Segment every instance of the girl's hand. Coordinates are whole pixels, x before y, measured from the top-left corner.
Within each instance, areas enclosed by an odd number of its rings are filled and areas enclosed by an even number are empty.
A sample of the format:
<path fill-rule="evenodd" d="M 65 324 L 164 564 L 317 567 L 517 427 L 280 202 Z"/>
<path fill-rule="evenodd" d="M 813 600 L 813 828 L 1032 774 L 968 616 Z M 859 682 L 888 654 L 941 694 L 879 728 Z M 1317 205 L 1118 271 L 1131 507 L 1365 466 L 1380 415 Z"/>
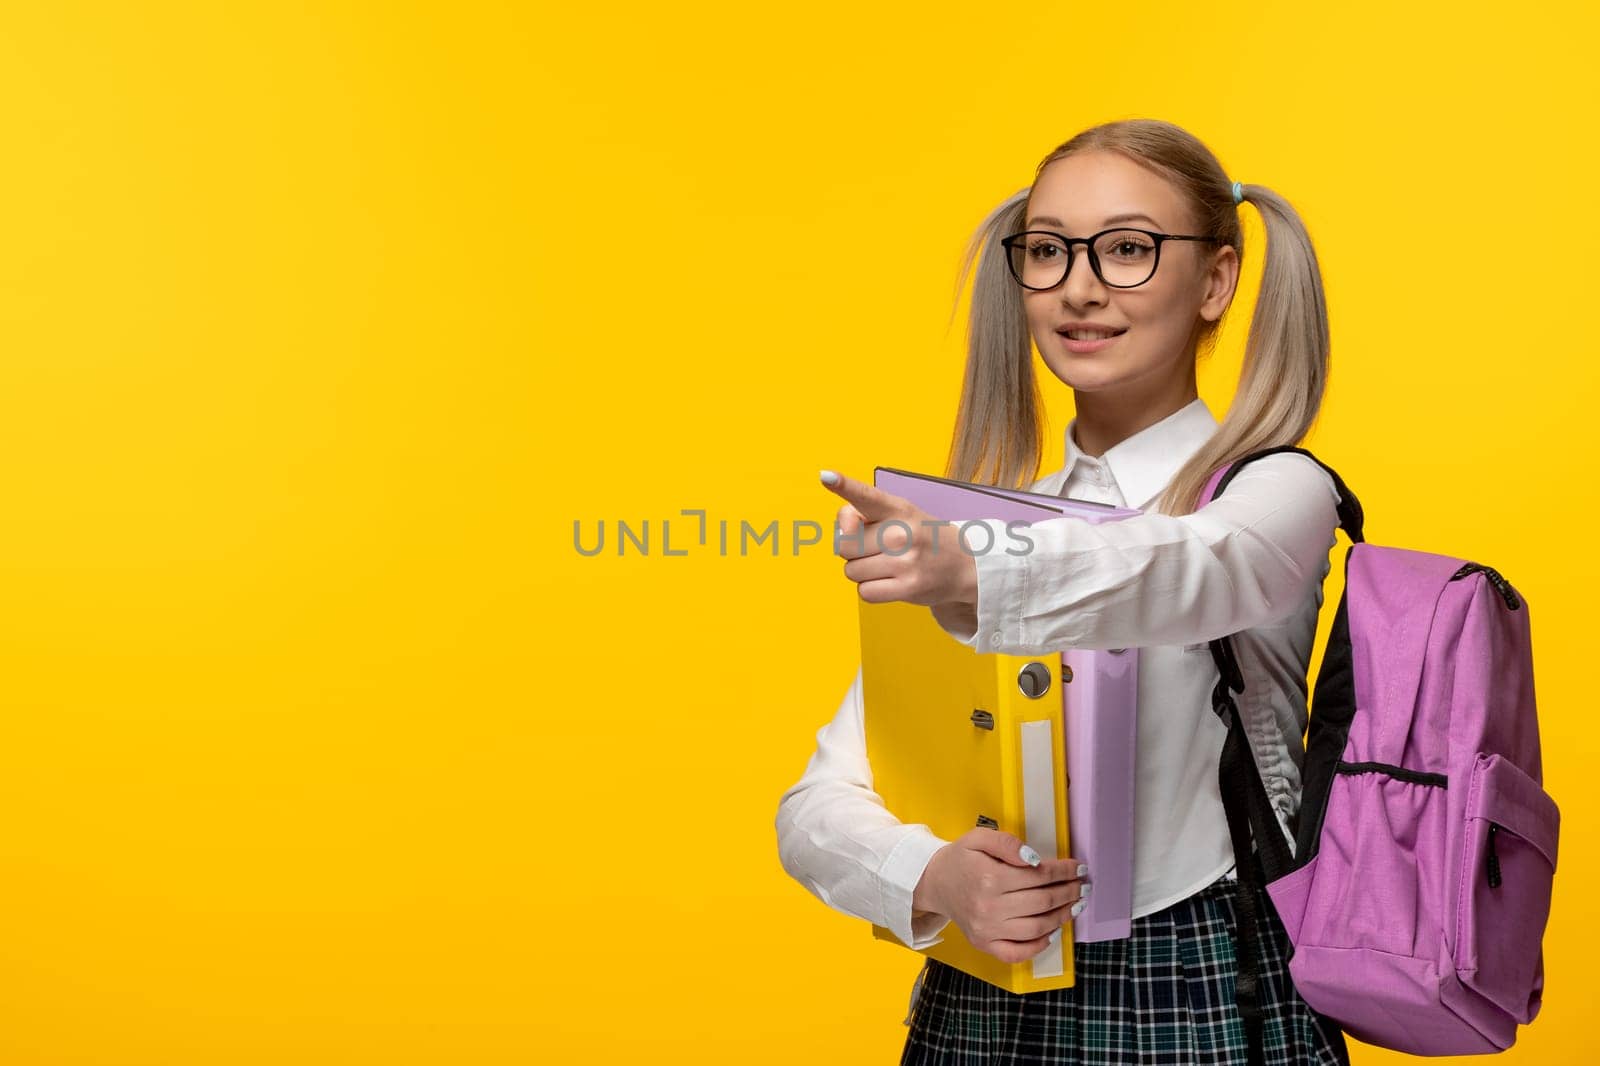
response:
<path fill-rule="evenodd" d="M 900 601 L 942 608 L 948 613 L 975 614 L 977 599 L 977 571 L 974 557 L 962 543 L 958 524 L 934 518 L 909 501 L 852 478 L 824 470 L 822 483 L 848 502 L 838 511 L 839 538 L 836 553 L 847 560 L 844 575 L 859 584 L 860 597 L 869 603 Z"/>
<path fill-rule="evenodd" d="M 1043 859 L 1034 867 L 1021 856 L 1022 842 L 1012 834 L 985 827 L 975 827 L 934 853 L 913 893 L 913 910 L 938 912 L 951 918 L 973 946 L 1009 964 L 1030 959 L 1048 947 L 1063 924 L 1080 911 L 1079 901 L 1090 891 L 1077 859 Z"/>

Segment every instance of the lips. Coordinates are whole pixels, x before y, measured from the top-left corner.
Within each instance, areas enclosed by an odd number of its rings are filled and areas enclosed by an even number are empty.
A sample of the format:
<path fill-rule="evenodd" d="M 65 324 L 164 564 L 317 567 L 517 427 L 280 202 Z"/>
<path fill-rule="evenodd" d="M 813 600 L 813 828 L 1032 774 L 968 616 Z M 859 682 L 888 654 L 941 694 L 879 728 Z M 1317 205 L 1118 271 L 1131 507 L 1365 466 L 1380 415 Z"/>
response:
<path fill-rule="evenodd" d="M 1127 328 L 1113 330 L 1104 328 L 1084 327 L 1069 327 L 1056 330 L 1059 335 L 1078 340 L 1091 340 L 1108 339 L 1112 337 L 1119 336 L 1127 331 Z"/>
<path fill-rule="evenodd" d="M 1074 327 L 1056 331 L 1061 338 L 1062 347 L 1068 352 L 1078 356 L 1089 356 L 1111 347 L 1126 330 L 1121 330 L 1086 339 L 1074 339 L 1068 334 Z"/>

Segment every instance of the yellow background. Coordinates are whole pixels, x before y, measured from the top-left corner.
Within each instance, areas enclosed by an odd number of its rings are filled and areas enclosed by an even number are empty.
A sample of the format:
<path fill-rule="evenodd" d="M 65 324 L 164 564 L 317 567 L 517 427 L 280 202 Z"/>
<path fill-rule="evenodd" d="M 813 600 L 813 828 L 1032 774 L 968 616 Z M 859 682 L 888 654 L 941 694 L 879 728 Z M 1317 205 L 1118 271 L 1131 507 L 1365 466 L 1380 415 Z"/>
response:
<path fill-rule="evenodd" d="M 875 463 L 938 470 L 960 381 L 961 322 L 946 324 L 957 250 L 976 224 L 1055 145 L 1090 123 L 1140 114 L 1178 121 L 1211 145 L 1234 176 L 1284 193 L 1310 224 L 1327 280 L 1336 367 L 1313 447 L 1360 493 L 1371 539 L 1495 564 L 1528 598 L 1533 613 L 1547 780 L 1565 815 L 1542 1015 L 1504 1061 L 1592 1062 L 1600 937 L 1586 904 L 1595 855 L 1593 402 L 1598 375 L 1592 280 L 1594 21 L 1576 5 L 808 4 L 799 6 L 6 2 L 0 19 L 0 863 L 0 1063 L 168 1066 L 228 1063 L 892 1063 L 918 958 L 821 904 L 779 869 L 772 817 L 856 668 L 855 591 L 824 544 L 777 555 L 662 554 L 660 523 L 694 507 L 731 524 L 831 520 L 838 501 L 815 481 L 823 465 L 864 477 Z M 579 556 L 573 522 L 652 524 L 651 554 Z M 1229 402 L 1251 288 L 1200 388 L 1219 418 Z M 1053 464 L 1072 396 L 1051 382 Z M 1357 1047 L 1356 1063 L 1398 1061 Z"/>

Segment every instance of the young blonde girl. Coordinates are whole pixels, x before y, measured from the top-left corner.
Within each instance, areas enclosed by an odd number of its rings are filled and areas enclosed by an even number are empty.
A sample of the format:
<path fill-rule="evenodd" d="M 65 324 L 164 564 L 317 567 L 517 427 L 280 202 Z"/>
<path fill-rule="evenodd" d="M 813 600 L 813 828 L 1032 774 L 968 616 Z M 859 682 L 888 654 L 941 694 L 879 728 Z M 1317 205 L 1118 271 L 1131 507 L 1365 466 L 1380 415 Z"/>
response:
<path fill-rule="evenodd" d="M 1140 647 L 1133 930 L 1127 939 L 1074 945 L 1075 986 L 1017 996 L 929 958 L 916 984 L 902 1063 L 1246 1064 L 1246 1037 L 1235 995 L 1237 873 L 1216 774 L 1225 729 L 1208 704 L 1217 673 L 1207 642 L 1231 633 L 1247 683 L 1240 708 L 1272 804 L 1291 848 L 1299 801 L 1307 670 L 1338 520 L 1333 480 L 1307 456 L 1279 452 L 1245 466 L 1218 499 L 1196 511 L 1199 490 L 1218 466 L 1264 447 L 1298 444 L 1315 422 L 1328 376 L 1328 326 L 1317 260 L 1302 221 L 1283 198 L 1261 185 L 1235 183 L 1195 137 L 1166 121 L 1125 120 L 1088 128 L 1047 155 L 1030 186 L 1007 198 L 986 219 L 967 250 L 963 279 L 976 261 L 965 381 L 946 476 L 1139 508 L 1143 515 L 1098 525 L 1067 518 L 1030 525 L 1031 550 L 1018 554 L 1004 527 L 942 526 L 905 500 L 826 470 L 822 481 L 840 496 L 838 551 L 863 600 L 923 603 L 952 636 L 986 653 L 1043 654 L 1068 648 Z M 897 819 L 873 791 L 865 753 L 859 670 L 801 778 L 782 795 L 776 821 L 783 868 L 831 907 L 887 927 L 916 949 L 935 943 L 952 921 L 974 945 L 1010 962 L 1041 952 L 1092 889 L 1094 873 L 1072 858 L 1037 857 L 1013 835 L 979 826 L 952 841 Z M 1342 1034 L 1301 1000 L 1286 973 L 1287 939 L 1263 891 L 1255 907 L 1263 1059 L 1269 1063 L 1348 1063 Z M 1244 252 L 1239 213 L 1248 199 L 1267 231 L 1261 281 L 1236 394 L 1220 424 L 1197 394 L 1195 361 L 1212 346 L 1237 284 Z M 1063 468 L 1041 479 L 1043 395 L 1035 376 L 1034 348 L 1047 369 L 1075 393 Z"/>

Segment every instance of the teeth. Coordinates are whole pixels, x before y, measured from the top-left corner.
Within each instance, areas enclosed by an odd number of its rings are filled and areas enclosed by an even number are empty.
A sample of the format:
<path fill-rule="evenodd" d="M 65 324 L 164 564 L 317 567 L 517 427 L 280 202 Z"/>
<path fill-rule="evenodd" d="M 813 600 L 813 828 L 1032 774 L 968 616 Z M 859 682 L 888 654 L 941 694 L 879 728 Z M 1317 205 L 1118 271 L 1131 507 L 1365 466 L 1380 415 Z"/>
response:
<path fill-rule="evenodd" d="M 1069 330 L 1066 335 L 1072 339 L 1084 340 L 1108 338 L 1117 334 L 1110 331 L 1086 330 Z"/>

